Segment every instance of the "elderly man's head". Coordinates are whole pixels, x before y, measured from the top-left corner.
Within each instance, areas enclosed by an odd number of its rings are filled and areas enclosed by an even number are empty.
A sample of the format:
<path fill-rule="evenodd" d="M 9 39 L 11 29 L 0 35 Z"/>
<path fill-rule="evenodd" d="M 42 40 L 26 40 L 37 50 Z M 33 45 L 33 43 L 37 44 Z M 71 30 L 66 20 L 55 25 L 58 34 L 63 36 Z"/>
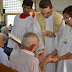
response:
<path fill-rule="evenodd" d="M 8 34 L 8 31 L 9 33 L 8 27 L 4 26 L 1 28 L 1 32 L 4 34 Z"/>
<path fill-rule="evenodd" d="M 26 33 L 25 33 L 22 40 L 22 46 L 28 50 L 32 51 L 33 52 L 34 52 L 39 44 L 39 40 L 38 36 L 34 33 L 30 32 Z"/>
<path fill-rule="evenodd" d="M 5 42 L 6 43 L 4 35 L 1 33 L 0 34 L 0 47 L 4 47 Z"/>

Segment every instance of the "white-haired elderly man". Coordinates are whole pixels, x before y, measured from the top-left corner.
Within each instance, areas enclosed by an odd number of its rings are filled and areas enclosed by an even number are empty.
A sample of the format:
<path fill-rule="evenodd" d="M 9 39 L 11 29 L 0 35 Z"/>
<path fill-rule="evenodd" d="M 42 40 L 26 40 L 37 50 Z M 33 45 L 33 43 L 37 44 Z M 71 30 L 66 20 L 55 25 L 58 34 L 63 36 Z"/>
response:
<path fill-rule="evenodd" d="M 9 63 L 7 55 L 4 53 L 4 49 L 1 47 L 4 47 L 5 42 L 6 43 L 4 35 L 1 33 L 0 34 L 0 63 L 1 63 L 9 67 Z"/>
<path fill-rule="evenodd" d="M 12 68 L 20 72 L 41 72 L 39 66 L 39 62 L 38 58 L 34 57 L 34 52 L 39 44 L 39 40 L 38 36 L 34 33 L 30 32 L 26 33 L 25 33 L 22 40 L 22 46 L 24 47 L 16 50 L 13 50 L 13 51 L 10 56 L 10 64 L 11 68 Z"/>
<path fill-rule="evenodd" d="M 10 56 L 10 64 L 11 68 L 12 68 L 20 72 L 44 72 L 46 64 L 46 61 L 45 62 L 41 68 L 40 70 L 39 63 L 39 59 L 38 58 L 34 56 L 34 52 L 39 44 L 39 38 L 38 37 L 35 33 L 31 32 L 27 32 L 29 33 L 25 33 L 22 40 L 22 46 L 24 46 L 19 49 L 13 50 L 13 51 Z M 47 62 L 51 60 L 50 57 L 48 60 L 47 58 Z"/>
<path fill-rule="evenodd" d="M 3 48 L 5 53 L 9 56 L 10 56 L 10 52 L 11 53 L 13 49 L 8 47 L 7 48 L 7 44 L 9 39 L 8 34 L 9 32 L 8 27 L 4 26 L 1 28 L 1 31 L 4 35 L 6 42 L 4 46 L 5 47 L 1 47 Z"/>

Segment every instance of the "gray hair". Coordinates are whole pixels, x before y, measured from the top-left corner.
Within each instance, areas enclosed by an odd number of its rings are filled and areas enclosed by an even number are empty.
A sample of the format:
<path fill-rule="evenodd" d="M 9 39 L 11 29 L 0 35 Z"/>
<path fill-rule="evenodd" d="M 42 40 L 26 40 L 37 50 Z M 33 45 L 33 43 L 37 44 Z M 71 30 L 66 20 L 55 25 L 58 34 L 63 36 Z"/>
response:
<path fill-rule="evenodd" d="M 7 32 L 7 28 L 9 27 L 3 26 L 1 29 L 1 31 L 3 34 Z"/>
<path fill-rule="evenodd" d="M 34 33 L 32 32 L 27 32 L 29 33 L 25 33 L 22 40 L 22 46 L 25 48 L 31 48 L 32 45 L 37 43 L 39 40 L 38 36 Z"/>

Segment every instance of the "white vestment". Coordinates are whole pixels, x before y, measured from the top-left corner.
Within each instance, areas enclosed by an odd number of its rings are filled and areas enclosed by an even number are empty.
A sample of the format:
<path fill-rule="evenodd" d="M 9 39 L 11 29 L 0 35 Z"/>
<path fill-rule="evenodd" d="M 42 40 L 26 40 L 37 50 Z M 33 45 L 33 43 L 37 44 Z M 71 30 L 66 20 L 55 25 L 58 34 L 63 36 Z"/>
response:
<path fill-rule="evenodd" d="M 46 35 L 45 40 L 45 54 L 46 56 L 55 50 L 56 45 L 57 41 L 57 38 L 55 37 L 47 37 Z M 46 30 L 53 32 L 53 15 L 49 16 L 51 17 L 46 18 Z M 55 63 L 49 63 L 46 65 L 45 72 L 55 72 Z M 59 35 L 63 28 L 65 24 L 63 21 L 60 27 L 60 32 L 56 33 L 56 36 L 60 36 Z"/>
<path fill-rule="evenodd" d="M 57 49 L 58 51 L 58 55 L 59 57 L 64 55 L 70 52 L 71 54 L 72 52 L 72 27 L 71 27 L 67 25 L 64 27 L 64 29 L 62 33 L 58 44 L 59 44 Z M 69 60 L 59 61 L 58 64 L 57 72 L 72 72 L 72 59 L 67 59 Z"/>
<path fill-rule="evenodd" d="M 38 35 L 39 39 L 39 43 L 40 41 L 39 45 L 40 49 L 43 49 L 44 48 L 44 44 L 42 38 L 41 28 L 40 27 L 36 20 L 31 17 L 33 16 L 29 16 L 24 19 L 20 18 L 20 15 L 17 15 L 14 20 L 14 23 L 11 33 L 12 34 L 18 38 L 22 40 L 23 35 L 27 32 L 34 32 Z M 9 39 L 8 43 L 8 47 L 15 49 L 19 49 L 19 47 L 17 43 L 10 39 Z"/>

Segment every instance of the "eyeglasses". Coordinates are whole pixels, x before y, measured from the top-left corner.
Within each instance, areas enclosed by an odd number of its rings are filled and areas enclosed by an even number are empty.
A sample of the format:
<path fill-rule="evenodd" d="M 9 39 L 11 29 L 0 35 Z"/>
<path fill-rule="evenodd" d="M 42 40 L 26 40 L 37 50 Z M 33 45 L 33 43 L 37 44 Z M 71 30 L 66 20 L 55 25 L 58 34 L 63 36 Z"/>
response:
<path fill-rule="evenodd" d="M 72 20 L 71 19 L 71 17 L 67 18 L 62 18 L 66 21 Z"/>

